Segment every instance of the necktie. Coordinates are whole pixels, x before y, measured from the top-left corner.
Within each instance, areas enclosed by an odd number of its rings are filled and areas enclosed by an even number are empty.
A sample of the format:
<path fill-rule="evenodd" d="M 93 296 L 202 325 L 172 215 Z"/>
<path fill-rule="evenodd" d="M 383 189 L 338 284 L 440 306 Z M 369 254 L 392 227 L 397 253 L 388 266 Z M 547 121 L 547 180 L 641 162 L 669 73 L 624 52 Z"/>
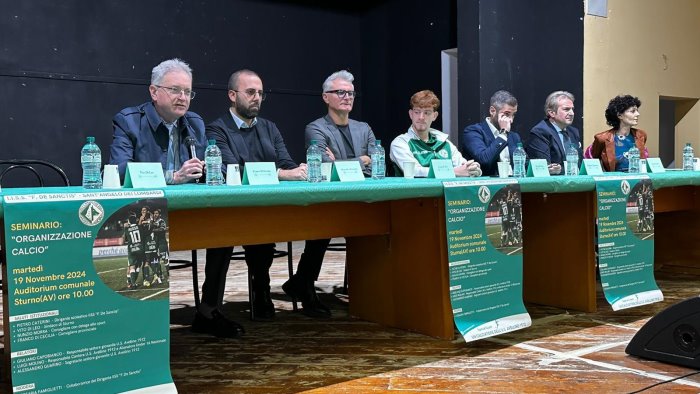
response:
<path fill-rule="evenodd" d="M 178 130 L 176 124 L 166 124 L 166 126 L 169 130 L 169 143 L 167 159 L 167 170 L 176 171 L 180 168 L 179 149 L 179 145 Z"/>

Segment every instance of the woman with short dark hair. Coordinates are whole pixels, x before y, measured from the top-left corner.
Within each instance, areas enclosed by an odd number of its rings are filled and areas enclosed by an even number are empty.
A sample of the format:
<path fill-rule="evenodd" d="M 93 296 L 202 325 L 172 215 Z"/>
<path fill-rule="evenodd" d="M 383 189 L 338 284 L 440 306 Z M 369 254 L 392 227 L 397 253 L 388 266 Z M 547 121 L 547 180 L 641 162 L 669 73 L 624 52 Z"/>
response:
<path fill-rule="evenodd" d="M 638 147 L 641 159 L 645 159 L 649 156 L 646 147 L 647 133 L 634 127 L 638 124 L 640 101 L 637 97 L 629 95 L 621 95 L 611 99 L 605 112 L 606 123 L 613 128 L 602 132 L 595 135 L 591 150 L 592 157 L 600 159 L 605 171 L 612 171 L 625 172 L 629 170 L 628 151 L 634 146 Z"/>

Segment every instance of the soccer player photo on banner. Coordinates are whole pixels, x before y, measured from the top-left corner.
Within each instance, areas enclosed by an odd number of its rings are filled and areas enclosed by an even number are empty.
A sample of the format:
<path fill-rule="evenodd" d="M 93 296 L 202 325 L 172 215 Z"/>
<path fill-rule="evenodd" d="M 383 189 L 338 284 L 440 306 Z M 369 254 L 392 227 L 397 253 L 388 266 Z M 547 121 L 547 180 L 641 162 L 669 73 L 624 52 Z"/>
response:
<path fill-rule="evenodd" d="M 522 295 L 523 266 L 522 251 L 523 247 L 521 202 L 520 187 L 515 179 L 444 182 L 450 287 L 450 295 L 455 322 L 461 334 L 467 342 L 501 334 L 531 326 L 531 319 L 524 306 Z"/>
<path fill-rule="evenodd" d="M 6 261 L 3 276 L 7 291 L 4 301 L 6 369 L 14 393 L 42 393 L 64 391 L 74 393 L 140 392 L 177 392 L 172 380 L 169 363 L 169 341 L 168 231 L 167 202 L 160 190 L 41 194 L 4 194 L 3 199 Z"/>
<path fill-rule="evenodd" d="M 654 210 L 653 187 L 647 175 L 631 176 L 620 176 L 595 177 L 598 207 L 597 234 L 598 264 L 601 283 L 606 299 L 615 311 L 661 301 L 663 296 L 655 281 L 654 274 Z"/>

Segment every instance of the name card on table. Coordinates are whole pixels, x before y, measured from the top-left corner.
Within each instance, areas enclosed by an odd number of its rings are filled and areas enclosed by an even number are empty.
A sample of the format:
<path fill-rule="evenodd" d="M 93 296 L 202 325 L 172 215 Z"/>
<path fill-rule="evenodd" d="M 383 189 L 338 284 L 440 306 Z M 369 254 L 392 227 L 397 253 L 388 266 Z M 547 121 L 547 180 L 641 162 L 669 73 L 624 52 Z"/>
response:
<path fill-rule="evenodd" d="M 364 181 L 365 179 L 362 169 L 358 160 L 348 160 L 346 161 L 335 161 L 332 166 L 331 181 L 349 182 L 354 181 Z"/>
<path fill-rule="evenodd" d="M 153 188 L 166 187 L 165 179 L 161 163 L 159 162 L 152 163 L 144 162 L 131 162 L 127 164 L 124 184 L 124 188 Z"/>
<path fill-rule="evenodd" d="M 243 179 L 242 183 L 245 185 L 266 185 L 279 184 L 276 166 L 274 162 L 247 162 L 244 167 Z"/>
<path fill-rule="evenodd" d="M 432 159 L 430 163 L 428 178 L 443 179 L 449 179 L 456 178 L 453 165 L 451 160 L 447 159 Z"/>
<path fill-rule="evenodd" d="M 603 175 L 603 170 L 600 161 L 597 159 L 583 159 L 582 165 L 579 174 L 582 175 Z"/>
<path fill-rule="evenodd" d="M 527 175 L 529 177 L 550 177 L 548 166 L 547 159 L 531 159 L 528 166 Z"/>
<path fill-rule="evenodd" d="M 333 163 L 331 162 L 324 162 L 322 163 L 321 164 L 321 171 L 322 181 L 325 182 L 330 182 L 332 173 Z"/>
<path fill-rule="evenodd" d="M 660 158 L 656 157 L 658 158 L 647 158 L 646 162 L 647 162 L 648 171 L 652 173 L 662 173 L 666 170 L 662 163 Z"/>

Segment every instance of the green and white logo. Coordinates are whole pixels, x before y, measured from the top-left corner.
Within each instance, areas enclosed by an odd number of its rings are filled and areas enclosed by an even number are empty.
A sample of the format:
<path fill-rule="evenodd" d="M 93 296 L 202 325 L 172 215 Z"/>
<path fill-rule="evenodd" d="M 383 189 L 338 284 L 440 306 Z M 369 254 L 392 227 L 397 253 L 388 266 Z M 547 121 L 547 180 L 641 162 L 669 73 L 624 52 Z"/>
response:
<path fill-rule="evenodd" d="M 86 201 L 80 206 L 78 214 L 80 221 L 84 224 L 90 226 L 95 226 L 99 224 L 103 220 L 104 216 L 104 209 L 98 202 L 94 201 Z"/>
<path fill-rule="evenodd" d="M 621 191 L 622 191 L 624 195 L 628 195 L 631 189 L 630 186 L 629 182 L 626 180 L 622 180 L 621 185 Z"/>
<path fill-rule="evenodd" d="M 482 203 L 486 203 L 490 200 L 491 194 L 490 189 L 486 186 L 482 185 L 479 189 L 478 194 L 479 198 Z"/>

